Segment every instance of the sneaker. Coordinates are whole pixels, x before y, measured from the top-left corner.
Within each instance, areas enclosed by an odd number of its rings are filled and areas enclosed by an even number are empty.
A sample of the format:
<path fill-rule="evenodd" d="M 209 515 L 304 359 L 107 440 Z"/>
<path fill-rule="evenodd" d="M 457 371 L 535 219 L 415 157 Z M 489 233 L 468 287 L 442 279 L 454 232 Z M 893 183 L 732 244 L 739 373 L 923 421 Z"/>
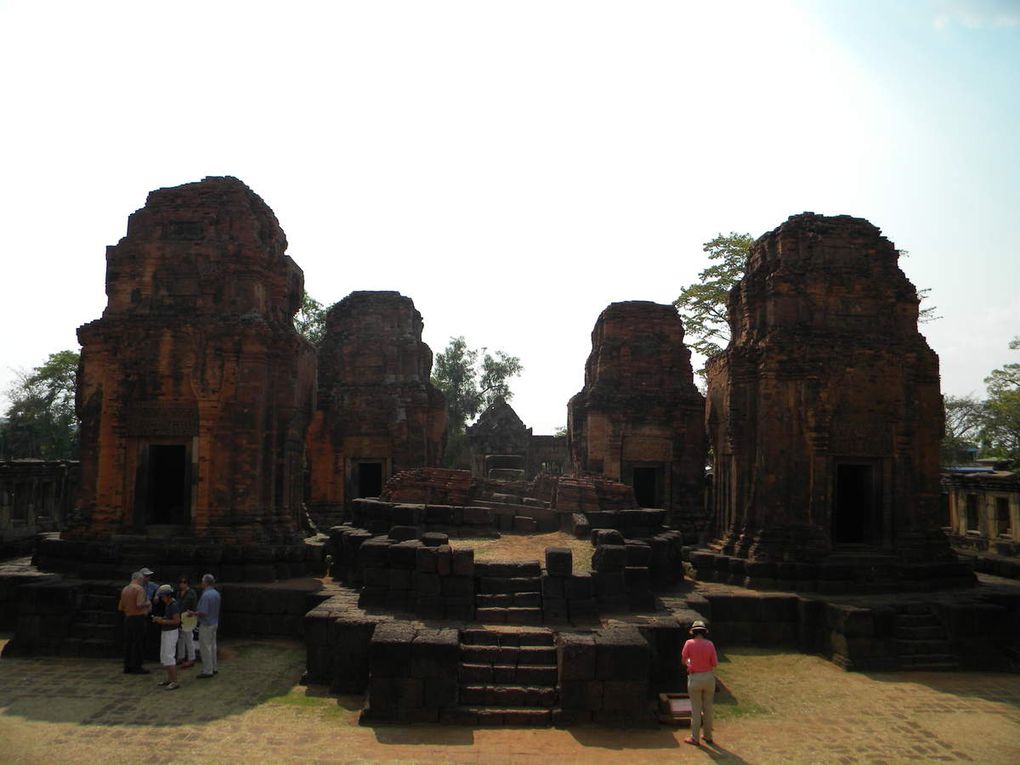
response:
<path fill-rule="evenodd" d="M 171 682 L 165 686 L 165 690 L 169 691 L 178 689 L 181 686 L 177 683 L 175 682 Z"/>
<path fill-rule="evenodd" d="M 167 686 L 171 684 L 171 681 L 167 680 L 165 680 L 158 683 L 159 686 Z"/>

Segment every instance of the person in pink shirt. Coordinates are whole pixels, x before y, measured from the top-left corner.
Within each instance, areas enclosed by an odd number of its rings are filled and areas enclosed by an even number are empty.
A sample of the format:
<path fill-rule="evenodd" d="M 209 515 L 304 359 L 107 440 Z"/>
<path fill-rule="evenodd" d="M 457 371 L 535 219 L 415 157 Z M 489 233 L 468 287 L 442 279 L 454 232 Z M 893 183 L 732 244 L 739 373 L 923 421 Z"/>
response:
<path fill-rule="evenodd" d="M 708 631 L 704 620 L 695 620 L 690 630 L 692 637 L 685 642 L 682 651 L 682 662 L 688 674 L 688 692 L 692 706 L 691 735 L 683 741 L 688 744 L 700 745 L 699 737 L 703 726 L 705 743 L 712 743 L 713 705 L 716 683 L 713 671 L 718 662 L 715 646 L 707 637 Z"/>

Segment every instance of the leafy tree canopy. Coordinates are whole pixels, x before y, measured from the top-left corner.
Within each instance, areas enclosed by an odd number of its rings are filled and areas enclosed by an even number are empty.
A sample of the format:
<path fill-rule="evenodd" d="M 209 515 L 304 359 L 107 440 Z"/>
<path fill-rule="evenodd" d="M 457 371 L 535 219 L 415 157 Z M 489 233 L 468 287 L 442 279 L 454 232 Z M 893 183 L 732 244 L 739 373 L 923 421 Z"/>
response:
<path fill-rule="evenodd" d="M 446 349 L 436 355 L 431 381 L 446 396 L 448 417 L 447 428 L 447 444 L 443 462 L 446 467 L 463 466 L 466 458 L 466 425 L 498 397 L 508 401 L 514 396 L 509 386 L 510 379 L 521 374 L 523 367 L 519 359 L 500 350 L 491 355 L 486 348 L 475 349 L 469 348 L 464 336 L 451 338 Z"/>
<path fill-rule="evenodd" d="M 1020 463 L 1020 363 L 1013 362 L 994 370 L 985 379 L 987 398 L 984 405 L 981 434 L 982 445 L 990 456 L 1003 456 Z M 1020 350 L 1020 336 L 1010 341 L 1010 349 Z"/>
<path fill-rule="evenodd" d="M 306 290 L 303 294 L 302 305 L 294 317 L 294 325 L 299 333 L 317 347 L 321 342 L 325 333 L 325 324 L 327 309 L 323 304 L 312 298 Z"/>
<path fill-rule="evenodd" d="M 65 350 L 50 355 L 44 363 L 29 372 L 19 372 L 17 381 L 7 393 L 11 404 L 6 411 L 6 421 L 0 430 L 0 443 L 6 458 L 70 459 L 77 458 L 78 438 L 78 424 L 75 411 L 75 394 L 76 376 L 80 355 L 77 351 Z"/>
<path fill-rule="evenodd" d="M 750 247 L 754 240 L 751 234 L 732 232 L 726 236 L 720 233 L 713 239 L 703 245 L 703 250 L 714 263 L 699 273 L 698 281 L 683 288 L 674 304 L 683 318 L 687 343 L 696 352 L 708 357 L 718 354 L 728 342 L 730 335 L 727 313 L 727 298 L 730 290 L 743 276 Z"/>

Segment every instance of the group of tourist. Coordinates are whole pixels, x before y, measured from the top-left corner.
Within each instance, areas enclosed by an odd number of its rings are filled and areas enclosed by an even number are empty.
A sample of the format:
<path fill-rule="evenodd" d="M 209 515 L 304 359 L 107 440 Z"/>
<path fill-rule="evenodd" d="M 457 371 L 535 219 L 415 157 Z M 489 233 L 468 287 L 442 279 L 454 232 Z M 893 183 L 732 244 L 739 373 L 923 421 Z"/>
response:
<path fill-rule="evenodd" d="M 198 630 L 198 654 L 203 664 L 199 679 L 211 678 L 218 674 L 217 635 L 221 599 L 212 574 L 205 574 L 201 581 L 201 596 L 192 589 L 186 576 L 180 576 L 177 592 L 170 584 L 159 585 L 153 580 L 154 572 L 147 567 L 132 573 L 131 581 L 121 592 L 118 609 L 124 614 L 124 674 L 150 674 L 143 666 L 147 627 L 150 622 L 159 630 L 159 661 L 166 671 L 166 679 L 159 684 L 169 691 L 179 688 L 177 669 L 194 667 L 196 656 L 194 629 Z"/>

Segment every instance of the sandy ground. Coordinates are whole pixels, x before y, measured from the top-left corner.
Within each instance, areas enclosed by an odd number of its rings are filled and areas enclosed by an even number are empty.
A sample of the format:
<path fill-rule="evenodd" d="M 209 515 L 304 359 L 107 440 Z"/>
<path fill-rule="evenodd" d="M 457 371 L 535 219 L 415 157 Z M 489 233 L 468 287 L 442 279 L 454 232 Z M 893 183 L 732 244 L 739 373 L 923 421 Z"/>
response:
<path fill-rule="evenodd" d="M 720 762 L 729 763 L 905 763 L 939 762 L 1020 763 L 1020 676 L 990 673 L 845 673 L 819 657 L 739 648 L 726 653 L 719 672 L 733 696 L 717 706 L 716 748 L 697 749 L 682 743 L 684 729 L 617 729 L 583 726 L 567 729 L 476 729 L 435 725 L 359 727 L 360 698 L 330 696 L 324 688 L 298 685 L 304 662 L 303 646 L 293 641 L 224 640 L 220 674 L 212 680 L 196 680 L 194 670 L 183 672 L 182 689 L 168 693 L 156 685 L 160 675 L 124 676 L 117 661 L 52 658 L 0 660 L 0 762 L 7 763 L 231 763 L 586 763 Z"/>

